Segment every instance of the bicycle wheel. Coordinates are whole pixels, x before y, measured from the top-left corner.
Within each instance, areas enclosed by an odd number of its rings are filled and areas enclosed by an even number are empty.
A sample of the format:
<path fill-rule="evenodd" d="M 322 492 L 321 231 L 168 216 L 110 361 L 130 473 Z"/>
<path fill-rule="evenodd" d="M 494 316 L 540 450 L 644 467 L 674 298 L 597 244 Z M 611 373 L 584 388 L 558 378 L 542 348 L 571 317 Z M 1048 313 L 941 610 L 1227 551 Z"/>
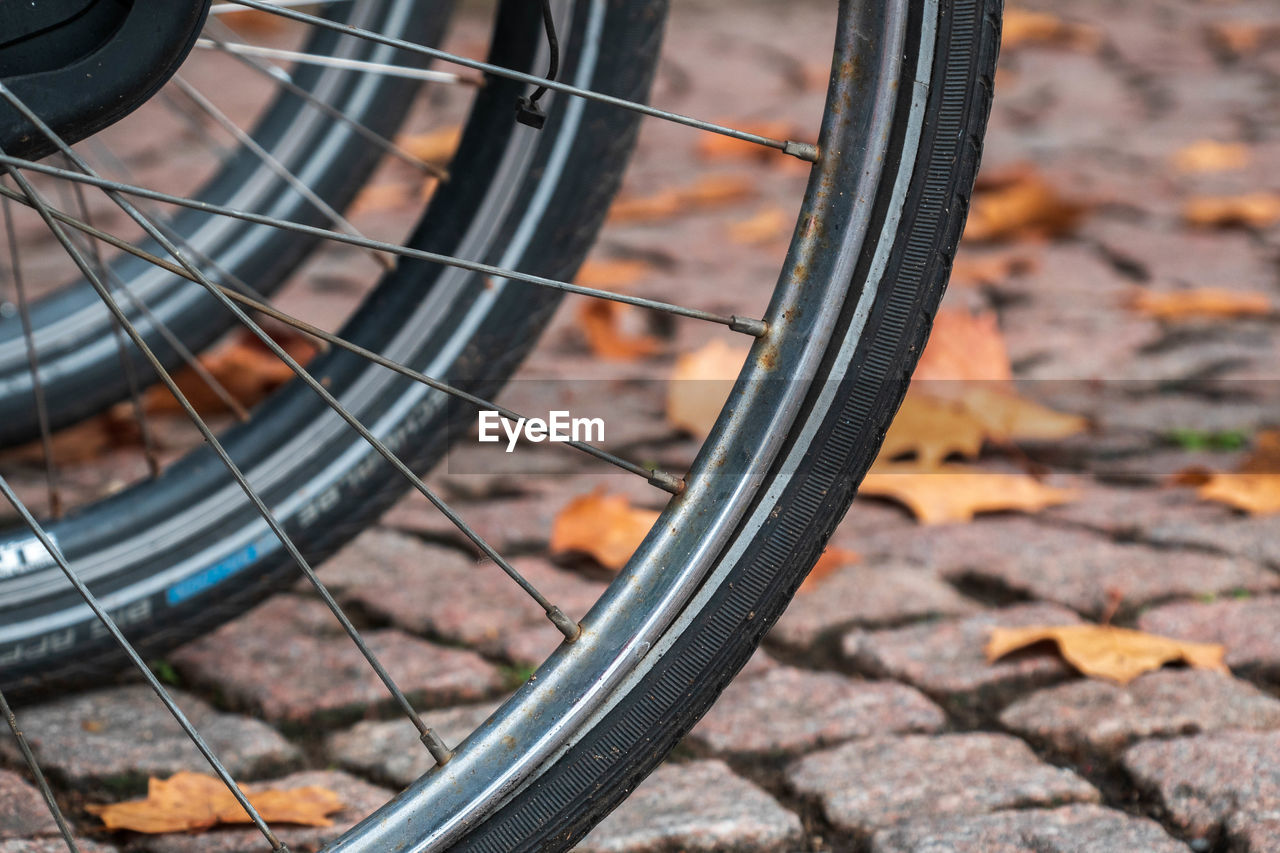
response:
<path fill-rule="evenodd" d="M 564 625 L 567 641 L 506 704 L 433 770 L 331 847 L 335 850 L 442 849 L 566 849 L 649 772 L 737 671 L 799 584 L 850 501 L 901 399 L 942 291 L 964 219 L 989 104 L 998 36 L 998 1 L 898 2 L 840 5 L 829 97 L 814 170 L 785 267 L 763 321 L 701 315 L 757 337 L 755 347 L 714 430 L 674 498 L 624 571 L 580 623 Z M 318 461 L 289 477 L 259 478 L 272 505 L 286 506 L 292 537 L 321 554 L 384 505 L 400 487 L 399 473 L 330 412 L 291 422 L 310 402 L 309 389 L 289 387 L 233 435 L 237 457 L 266 466 L 318 445 Z M 162 577 L 160 590 L 196 590 L 188 600 L 236 610 L 290 567 L 251 514 L 193 512 L 175 520 L 172 500 L 148 505 L 131 494 L 108 502 L 143 516 L 143 530 L 172 521 L 181 529 L 206 517 L 237 550 L 211 564 L 206 553 L 184 573 Z M 318 363 L 339 400 L 377 376 L 395 392 L 360 412 L 379 418 L 388 449 L 415 465 L 427 461 L 440 434 L 425 428 L 449 416 L 448 396 L 333 354 Z M 506 321 L 505 329 L 529 330 L 530 304 L 546 306 L 532 282 L 504 279 L 491 288 L 458 273 L 469 304 L 434 328 L 466 329 L 467 311 Z M 586 33 L 631 14 L 624 32 L 653 34 L 654 5 L 583 3 Z M 557 121 L 579 120 L 564 145 L 583 144 L 584 130 L 608 119 L 617 105 L 556 97 Z M 173 562 L 172 555 L 114 586 L 105 571 L 98 582 L 121 603 Z M 284 425 L 280 435 L 295 436 L 298 422 L 309 426 L 281 455 L 248 440 L 264 424 Z M 207 460 L 182 472 L 207 496 L 219 477 Z M 601 53 L 595 59 L 620 75 L 635 71 L 632 56 Z M 356 320 L 343 336 L 373 342 L 386 330 Z M 181 634 L 150 610 L 143 642 L 159 642 L 156 628 Z M 388 299 L 390 317 L 403 317 L 415 302 L 398 302 L 378 291 L 371 304 Z M 80 639 L 81 661 L 67 663 L 66 674 L 93 668 Z M 580 246 L 590 235 L 549 230 L 550 235 Z M 536 203 L 550 168 L 543 161 L 542 179 L 521 203 Z M 477 370 L 475 387 L 487 393 L 496 377 Z M 25 672 L 48 671 L 48 651 Z M 68 565 L 96 568 L 68 550 Z M 654 44 L 651 34 L 634 45 L 641 55 Z M 510 294 L 504 313 L 487 313 Z M 239 517 L 248 533 L 234 542 Z M 518 255 L 522 270 L 535 259 Z"/>

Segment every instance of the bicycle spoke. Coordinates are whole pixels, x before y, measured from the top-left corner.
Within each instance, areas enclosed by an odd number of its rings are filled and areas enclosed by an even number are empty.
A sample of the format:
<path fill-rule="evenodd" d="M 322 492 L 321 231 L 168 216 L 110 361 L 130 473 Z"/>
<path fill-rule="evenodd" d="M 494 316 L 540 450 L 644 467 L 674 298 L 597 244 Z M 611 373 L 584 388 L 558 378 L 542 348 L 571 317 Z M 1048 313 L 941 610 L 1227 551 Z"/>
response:
<path fill-rule="evenodd" d="M 6 719 L 24 760 L 28 767 L 70 853 L 79 853 L 79 848 L 75 840 L 71 829 L 24 734 L 18 723 L 17 717 L 10 706 L 2 690 L 0 690 L 0 712 Z"/>
<path fill-rule="evenodd" d="M 273 0 L 275 5 L 282 7 L 326 6 L 344 2 L 351 2 L 351 0 Z M 242 8 L 233 3 L 213 3 L 209 10 L 209 15 L 219 15 L 231 13 L 244 12 Z"/>
<path fill-rule="evenodd" d="M 59 177 L 115 192 L 278 228 L 410 258 L 472 271 L 500 279 L 508 279 L 556 290 L 620 303 L 726 326 L 735 331 L 760 338 L 769 331 L 765 321 L 738 315 L 724 315 L 635 296 L 586 287 L 478 262 L 350 235 L 287 220 L 265 216 L 144 188 L 91 175 L 78 173 L 0 153 L 0 164 L 28 171 Z"/>
<path fill-rule="evenodd" d="M 377 33 L 372 31 L 274 5 L 262 0 L 229 0 L 236 4 L 370 41 L 437 59 L 497 76 L 606 104 L 686 126 L 778 150 L 808 162 L 816 162 L 820 153 L 815 145 L 791 140 L 780 140 L 744 131 L 653 107 L 648 105 L 578 87 L 565 83 L 521 72 Z"/>
<path fill-rule="evenodd" d="M 32 377 L 32 387 L 43 452 L 50 516 L 56 519 L 62 516 L 63 508 L 52 444 L 52 436 L 44 388 L 40 373 L 40 364 L 34 335 L 21 260 L 20 248 L 9 202 L 7 195 L 3 202 L 3 216 L 9 249 L 9 262 L 11 277 L 14 285 L 29 367 Z"/>
<path fill-rule="evenodd" d="M 110 311 L 119 321 L 170 392 L 233 477 L 346 632 L 391 694 L 394 700 L 419 731 L 421 740 L 438 762 L 446 762 L 452 755 L 435 732 L 425 725 L 411 704 L 293 542 L 242 472 L 143 339 L 110 297 L 105 287 L 69 239 L 43 199 L 15 168 L 6 165 L 7 170 L 85 277 Z M 67 566 L 65 570 L 79 589 L 83 587 Z M 61 146 L 66 144 L 49 131 L 49 137 Z M 41 543 L 48 549 L 52 543 L 45 536 Z M 0 94 L 8 93 L 7 87 L 0 82 Z M 44 123 L 30 114 L 39 128 Z M 0 486 L 8 487 L 0 477 Z M 77 166 L 84 167 L 77 159 Z"/>
<path fill-rule="evenodd" d="M 118 324 L 113 323 L 112 330 L 120 363 L 126 379 L 135 420 L 138 425 L 148 470 L 152 477 L 158 477 L 161 472 L 154 439 L 148 421 L 142 400 L 139 380 L 126 346 L 124 333 Z M 96 240 L 86 239 L 91 259 L 100 275 L 108 276 L 123 289 L 124 285 L 104 262 Z M 83 186 L 79 184 L 70 184 L 79 217 L 91 228 L 93 224 L 84 193 Z M 69 167 L 70 161 L 64 156 L 64 161 Z"/>
<path fill-rule="evenodd" d="M 234 137 L 239 143 L 252 152 L 270 170 L 282 179 L 341 230 L 352 236 L 364 239 L 364 235 L 341 214 L 310 188 L 215 105 L 178 74 L 170 81 L 203 112 Z M 370 255 L 376 263 L 389 271 L 394 265 L 382 255 L 370 250 Z"/>
<path fill-rule="evenodd" d="M 256 59 L 244 49 L 257 50 L 256 46 L 240 43 L 233 29 L 214 19 L 209 25 L 221 33 L 221 37 L 214 36 L 209 39 L 217 49 L 225 50 L 237 61 L 273 81 L 277 85 L 294 95 L 302 98 L 325 114 L 342 122 L 364 138 L 388 154 L 425 173 L 441 180 L 448 180 L 448 171 L 442 167 L 425 161 L 413 155 L 390 139 L 378 133 L 303 87 L 297 85 L 286 70 L 276 65 Z M 227 41 L 234 37 L 238 41 Z"/>
<path fill-rule="evenodd" d="M 429 82 L 475 86 L 482 85 L 479 80 L 449 72 L 372 62 L 247 44 L 231 43 L 203 36 L 194 43 L 201 49 L 216 50 L 239 58 L 256 57 L 276 59 L 311 65 L 357 71 Z"/>

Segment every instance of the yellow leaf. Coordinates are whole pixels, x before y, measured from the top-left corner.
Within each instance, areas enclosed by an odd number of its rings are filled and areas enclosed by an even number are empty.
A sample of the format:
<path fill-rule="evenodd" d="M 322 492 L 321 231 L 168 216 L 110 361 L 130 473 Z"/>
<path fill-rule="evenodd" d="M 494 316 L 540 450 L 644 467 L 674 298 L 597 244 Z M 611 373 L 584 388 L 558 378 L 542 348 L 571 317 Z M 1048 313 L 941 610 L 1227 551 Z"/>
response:
<path fill-rule="evenodd" d="M 622 318 L 631 312 L 631 307 L 611 301 L 593 299 L 580 303 L 576 314 L 577 326 L 584 336 L 593 354 L 605 360 L 619 362 L 631 362 L 654 354 L 661 349 L 661 342 L 649 335 L 641 333 L 628 333 L 622 329 Z"/>
<path fill-rule="evenodd" d="M 1219 645 L 1190 643 L 1116 627 L 1086 624 L 1056 627 L 993 628 L 986 647 L 988 661 L 994 661 L 1010 653 L 1041 642 L 1055 642 L 1062 657 L 1083 674 L 1126 684 L 1143 673 L 1159 669 L 1167 663 L 1183 662 L 1195 668 L 1229 672 L 1223 660 L 1224 648 Z"/>
<path fill-rule="evenodd" d="M 749 348 L 732 346 L 717 338 L 699 350 L 679 356 L 668 383 L 666 414 L 668 423 L 697 437 L 704 437 L 709 434 L 716 421 L 749 354 Z"/>
<path fill-rule="evenodd" d="M 251 823 L 250 818 L 221 780 L 204 774 L 181 772 L 167 780 L 149 779 L 147 798 L 113 805 L 89 805 L 86 810 L 100 818 L 108 829 L 154 834 L 197 831 L 217 825 Z M 344 803 L 336 793 L 318 786 L 309 786 L 286 791 L 243 789 L 251 803 L 266 822 L 324 827 L 333 825 L 328 815 L 343 809 Z"/>
<path fill-rule="evenodd" d="M 1280 194 L 1268 192 L 1257 192 L 1238 196 L 1209 196 L 1192 198 L 1184 204 L 1182 213 L 1184 220 L 1193 225 L 1207 227 L 1240 227 L 1265 228 L 1280 223 Z"/>
<path fill-rule="evenodd" d="M 1096 50 L 1101 44 L 1101 37 L 1096 29 L 1086 25 L 1066 22 L 1052 14 L 1018 9 L 1005 9 L 1003 17 L 1001 43 L 1002 49 L 1012 49 L 1025 44 L 1039 44 L 1060 46 L 1084 50 Z"/>
<path fill-rule="evenodd" d="M 1251 161 L 1251 152 L 1248 146 L 1240 143 L 1223 143 L 1212 140 L 1202 140 L 1184 147 L 1173 155 L 1172 160 L 1174 167 L 1184 173 L 1206 173 L 1236 170 L 1246 167 Z"/>
<path fill-rule="evenodd" d="M 650 196 L 636 197 L 621 196 L 611 207 L 608 218 L 611 223 L 651 222 L 667 219 L 693 211 L 729 206 L 754 195 L 755 189 L 753 182 L 745 176 L 720 175 L 703 177 L 688 186 L 667 189 Z"/>
<path fill-rule="evenodd" d="M 1227 318 L 1247 316 L 1266 316 L 1274 311 L 1270 297 L 1266 293 L 1251 291 L 1245 292 L 1208 288 L 1160 293 L 1143 289 L 1134 292 L 1129 300 L 1129 306 L 1140 313 L 1160 320 L 1177 320 L 1201 318 Z"/>
<path fill-rule="evenodd" d="M 582 552 L 591 556 L 604 567 L 615 570 L 623 567 L 652 527 L 660 514 L 656 511 L 634 508 L 625 497 L 608 495 L 597 492 L 573 499 L 555 518 L 550 539 L 550 549 L 553 553 Z"/>
<path fill-rule="evenodd" d="M 742 245 L 758 246 L 782 240 L 789 236 L 793 223 L 784 210 L 775 206 L 762 209 L 748 219 L 733 223 L 728 226 L 728 233 L 732 242 Z"/>
<path fill-rule="evenodd" d="M 1033 512 L 1074 500 L 1075 491 L 1046 486 L 1025 475 L 993 473 L 956 465 L 947 465 L 931 468 L 914 465 L 875 465 L 858 489 L 860 494 L 893 499 L 910 509 L 917 519 L 926 525 L 971 521 L 977 513 L 1007 511 Z"/>
<path fill-rule="evenodd" d="M 1023 239 L 1057 236 L 1074 231 L 1089 208 L 1081 202 L 1068 199 L 1035 170 L 1025 166 L 1016 166 L 999 172 L 980 175 L 964 234 L 965 240 L 988 241 Z"/>
<path fill-rule="evenodd" d="M 420 134 L 399 137 L 396 141 L 397 145 L 412 156 L 424 162 L 440 165 L 450 163 L 460 143 L 462 131 L 460 126 L 455 125 Z"/>

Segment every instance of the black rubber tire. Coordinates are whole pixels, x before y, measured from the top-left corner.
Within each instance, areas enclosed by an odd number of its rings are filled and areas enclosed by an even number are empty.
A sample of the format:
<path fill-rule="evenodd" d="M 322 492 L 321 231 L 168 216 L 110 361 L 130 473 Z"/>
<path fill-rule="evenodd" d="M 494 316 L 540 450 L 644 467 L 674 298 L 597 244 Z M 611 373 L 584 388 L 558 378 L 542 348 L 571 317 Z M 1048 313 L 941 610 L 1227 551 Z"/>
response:
<path fill-rule="evenodd" d="M 572 279 L 602 224 L 632 149 L 638 122 L 635 114 L 582 100 L 550 96 L 545 130 L 516 128 L 514 104 L 527 87 L 495 78 L 482 89 L 454 164 L 458 174 L 496 174 L 516 133 L 535 136 L 519 185 L 495 188 L 454 180 L 439 190 L 409 244 L 431 251 L 456 255 L 490 190 L 510 198 L 510 215 L 486 227 L 483 260 L 497 264 L 521 225 L 533 224 L 518 269 L 551 278 Z M 243 613 L 270 594 L 297 581 L 299 569 L 282 549 L 238 551 L 234 566 L 222 560 L 186 577 L 218 577 L 218 583 L 175 602 L 172 594 L 182 581 L 134 598 L 123 594 L 262 522 L 240 493 L 236 513 L 226 524 L 200 517 L 161 548 L 159 526 L 229 485 L 226 468 L 207 449 L 193 452 L 158 479 L 124 491 L 48 528 L 73 567 L 84 565 L 123 541 L 138 542 L 134 557 L 109 565 L 92 579 L 91 588 L 102 600 L 118 593 L 111 610 L 144 657 L 154 657 Z M 412 339 L 414 350 L 400 362 L 427 372 L 437 342 L 413 325 L 412 317 L 438 288 L 457 285 L 439 325 L 449 329 L 483 300 L 488 308 L 444 379 L 479 394 L 493 396 L 533 344 L 560 300 L 554 291 L 509 281 L 497 299 L 488 277 L 446 270 L 422 262 L 400 262 L 341 332 L 344 338 L 380 352 L 396 337 Z M 0 632 L 21 621 L 55 626 L 9 643 L 0 635 L 0 686 L 17 695 L 86 687 L 109 679 L 125 661 L 90 615 L 81 613 L 70 627 L 59 627 L 84 607 L 55 566 L 8 578 L 0 559 Z M 368 526 L 409 488 L 407 481 L 347 427 L 328 440 L 332 447 L 311 447 L 308 462 L 286 464 L 263 494 L 268 505 L 277 508 L 299 493 L 310 498 L 276 514 L 310 563 L 318 563 Z M 587 85 L 631 100 L 645 100 L 652 80 L 665 16 L 666 0 L 574 0 L 572 28 L 563 33 L 565 80 L 587 65 L 575 52 L 591 20 L 600 26 Z M 224 436 L 224 445 L 243 470 L 265 465 L 319 419 L 336 417 L 312 391 L 295 381 L 254 411 L 254 418 Z M 451 420 L 475 413 L 436 391 L 403 412 L 384 444 L 415 470 L 428 471 L 447 450 Z M 539 6 L 522 0 L 504 0 L 497 16 L 492 62 L 507 67 L 533 69 L 543 39 Z M 372 367 L 360 357 L 336 349 L 308 367 L 339 398 L 364 392 Z M 355 413 L 368 425 L 424 390 L 422 385 L 384 371 L 377 394 Z M 30 538 L 21 531 L 0 538 L 1 559 Z M 564 167 L 555 181 L 542 179 L 557 149 Z M 37 580 L 42 583 L 34 606 L 16 597 Z M 542 214 L 527 213 L 536 194 L 543 195 Z M 333 460 L 352 458 L 339 474 L 332 473 Z"/>
<path fill-rule="evenodd" d="M 892 283 L 873 306 L 849 372 L 827 378 L 840 384 L 835 404 L 818 413 L 810 399 L 801 419 L 819 420 L 818 441 L 804 450 L 803 462 L 773 506 L 769 524 L 755 532 L 744 556 L 656 662 L 591 730 L 529 785 L 451 849 L 462 851 L 547 851 L 568 849 L 642 781 L 698 720 L 751 655 L 798 588 L 848 508 L 903 397 L 946 284 L 967 213 L 990 106 L 999 39 L 1001 0 L 942 0 L 922 141 L 899 227 L 879 239 L 894 241 L 890 264 L 882 280 Z M 864 276 L 875 246 L 867 247 L 855 277 Z M 826 371 L 844 336 L 837 333 L 832 338 Z M 845 328 L 855 304 L 845 305 Z"/>

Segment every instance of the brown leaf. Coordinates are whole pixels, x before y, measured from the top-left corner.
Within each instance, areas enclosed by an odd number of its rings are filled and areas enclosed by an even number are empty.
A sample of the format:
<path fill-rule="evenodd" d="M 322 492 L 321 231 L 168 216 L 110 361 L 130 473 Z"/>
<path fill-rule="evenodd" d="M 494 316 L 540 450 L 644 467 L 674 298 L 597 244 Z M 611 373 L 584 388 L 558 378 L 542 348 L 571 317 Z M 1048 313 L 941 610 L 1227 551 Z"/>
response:
<path fill-rule="evenodd" d="M 1210 40 L 1221 48 L 1238 56 L 1254 53 L 1265 47 L 1280 43 L 1280 24 L 1272 21 L 1260 22 L 1238 21 L 1212 23 L 1208 30 Z"/>
<path fill-rule="evenodd" d="M 128 830 L 149 834 L 156 834 L 204 830 L 219 824 L 250 824 L 250 818 L 221 780 L 204 774 L 181 772 L 166 780 L 150 778 L 147 799 L 109 805 L 89 805 L 85 809 L 100 818 L 108 830 Z M 286 791 L 243 789 L 251 803 L 266 822 L 324 827 L 333 825 L 328 815 L 342 809 L 344 804 L 337 794 L 325 788 L 309 786 Z"/>
<path fill-rule="evenodd" d="M 200 357 L 200 362 L 242 406 L 248 408 L 294 377 L 292 370 L 255 338 L 246 333 L 218 351 Z M 228 411 L 226 404 L 195 371 L 185 368 L 174 373 L 174 379 L 181 391 L 202 414 Z M 311 341 L 300 334 L 289 333 L 273 334 L 278 344 L 304 366 L 316 351 Z M 150 388 L 144 399 L 144 406 L 149 413 L 182 413 L 179 403 L 162 384 Z"/>
<path fill-rule="evenodd" d="M 1280 473 L 1216 473 L 1210 475 L 1207 482 L 1198 488 L 1198 495 L 1203 499 L 1223 503 L 1253 515 L 1267 515 L 1280 513 Z"/>
<path fill-rule="evenodd" d="M 1257 192 L 1238 196 L 1208 196 L 1192 198 L 1185 203 L 1182 210 L 1183 218 L 1190 224 L 1205 227 L 1230 227 L 1267 228 L 1280 222 L 1280 194 L 1269 192 Z"/>
<path fill-rule="evenodd" d="M 242 35 L 262 35 L 278 32 L 284 28 L 286 19 L 281 16 L 260 10 L 252 9 L 245 9 L 223 13 L 218 20 Z"/>
<path fill-rule="evenodd" d="M 361 190 L 351 205 L 350 214 L 354 216 L 366 213 L 402 209 L 406 209 L 416 204 L 422 192 L 416 190 L 413 182 L 386 182 L 368 185 Z"/>
<path fill-rule="evenodd" d="M 965 240 L 980 241 L 1020 240 L 1063 235 L 1075 231 L 1089 207 L 1082 202 L 1068 199 L 1035 170 L 1025 166 L 1019 166 L 980 177 L 964 234 Z"/>
<path fill-rule="evenodd" d="M 1054 441 L 1082 433 L 1088 429 L 1088 420 L 1078 415 L 1064 414 L 1018 396 L 1008 389 L 984 383 L 963 388 L 955 398 L 985 430 L 988 440 L 1000 443 L 1020 441 Z"/>
<path fill-rule="evenodd" d="M 994 661 L 1015 651 L 1043 642 L 1055 642 L 1061 656 L 1082 674 L 1126 684 L 1143 673 L 1156 670 L 1168 663 L 1182 662 L 1192 667 L 1225 672 L 1229 671 L 1222 659 L 1226 650 L 1220 645 L 1191 643 L 1111 626 L 1086 624 L 1055 627 L 1036 626 L 1016 628 L 998 627 L 993 629 L 986 647 L 988 661 Z"/>
<path fill-rule="evenodd" d="M 1010 277 L 1034 272 L 1040 266 L 1035 258 L 1025 253 L 1012 251 L 974 257 L 971 253 L 962 253 L 954 262 L 950 279 L 952 286 L 978 285 L 992 287 L 1006 283 Z"/>
<path fill-rule="evenodd" d="M 1144 315 L 1161 320 L 1178 320 L 1208 318 L 1230 318 L 1248 316 L 1266 316 L 1274 312 L 1270 297 L 1266 293 L 1251 291 L 1247 292 L 1208 288 L 1161 293 L 1143 289 L 1133 292 L 1128 301 L 1129 307 Z"/>
<path fill-rule="evenodd" d="M 812 592 L 833 574 L 842 568 L 858 563 L 861 558 L 858 553 L 850 550 L 832 546 L 825 549 L 798 590 L 798 594 L 806 594 Z"/>
<path fill-rule="evenodd" d="M 698 437 L 704 437 L 709 434 L 716 421 L 749 354 L 749 348 L 732 346 L 717 338 L 695 352 L 680 355 L 669 378 L 666 409 L 667 422 Z"/>
<path fill-rule="evenodd" d="M 396 141 L 397 145 L 412 156 L 424 162 L 440 165 L 448 164 L 452 159 L 460 143 L 462 131 L 461 126 L 455 125 L 420 134 L 400 136 Z"/>
<path fill-rule="evenodd" d="M 588 260 L 581 266 L 574 281 L 581 286 L 614 291 L 625 290 L 650 275 L 655 268 L 645 261 L 634 259 L 623 260 Z"/>
<path fill-rule="evenodd" d="M 767 207 L 760 210 L 750 218 L 733 223 L 728 226 L 728 234 L 731 241 L 740 245 L 760 246 L 784 240 L 789 236 L 795 222 L 783 209 L 776 207 Z"/>
<path fill-rule="evenodd" d="M 1026 475 L 994 473 L 956 465 L 947 465 L 931 468 L 915 465 L 886 465 L 876 464 L 858 489 L 860 494 L 892 499 L 906 506 L 920 522 L 929 525 L 972 520 L 978 513 L 1008 511 L 1034 512 L 1074 500 L 1075 491 L 1046 486 Z"/>
<path fill-rule="evenodd" d="M 610 209 L 608 220 L 613 223 L 627 223 L 659 221 L 694 211 L 729 206 L 754 195 L 755 189 L 752 180 L 744 176 L 730 175 L 704 176 L 688 186 L 667 189 L 650 196 L 638 197 L 624 195 L 617 200 Z"/>
<path fill-rule="evenodd" d="M 1257 434 L 1254 439 L 1252 454 L 1240 465 L 1239 472 L 1244 473 L 1280 473 L 1280 431 L 1264 431 Z"/>
<path fill-rule="evenodd" d="M 781 165 L 794 158 L 779 150 L 719 134 L 707 133 L 698 140 L 697 154 L 705 160 L 718 161 L 734 160 L 751 161 Z M 727 117 L 717 122 L 725 126 L 733 127 L 764 137 L 785 140 L 796 140 L 804 134 L 788 121 L 746 121 Z M 823 75 L 824 85 L 829 69 Z"/>
<path fill-rule="evenodd" d="M 1183 147 L 1172 156 L 1172 163 L 1178 171 L 1185 173 L 1210 173 L 1242 169 L 1250 163 L 1252 156 L 1250 148 L 1242 143 L 1224 143 L 1213 140 L 1202 140 Z"/>
<path fill-rule="evenodd" d="M 973 313 L 966 311 L 943 309 L 936 315 L 930 337 L 914 373 L 915 381 L 936 382 L 955 380 L 978 380 L 996 382 L 1007 382 L 1013 380 L 1011 362 L 994 313 Z"/>
<path fill-rule="evenodd" d="M 888 461 L 908 454 L 914 454 L 920 467 L 929 468 L 939 466 L 948 456 L 957 455 L 972 459 L 979 455 L 988 434 L 983 424 L 972 416 L 963 404 L 950 400 L 940 399 L 913 389 L 908 393 L 886 435 L 878 458 Z"/>
<path fill-rule="evenodd" d="M 647 334 L 625 332 L 622 327 L 622 318 L 632 313 L 631 307 L 611 301 L 592 299 L 579 304 L 576 316 L 577 326 L 584 336 L 593 354 L 605 360 L 619 362 L 631 362 L 655 354 L 661 350 L 661 341 Z"/>
<path fill-rule="evenodd" d="M 1065 21 L 1053 14 L 1019 9 L 1005 9 L 1003 16 L 1001 43 L 1002 49 L 1013 49 L 1026 44 L 1034 44 L 1058 46 L 1081 50 L 1095 50 L 1101 46 L 1102 40 L 1100 34 L 1094 27 Z"/>
<path fill-rule="evenodd" d="M 549 546 L 552 553 L 582 552 L 591 556 L 603 566 L 616 571 L 623 567 L 652 527 L 660 514 L 656 511 L 632 507 L 626 497 L 595 492 L 574 499 L 555 517 Z"/>

